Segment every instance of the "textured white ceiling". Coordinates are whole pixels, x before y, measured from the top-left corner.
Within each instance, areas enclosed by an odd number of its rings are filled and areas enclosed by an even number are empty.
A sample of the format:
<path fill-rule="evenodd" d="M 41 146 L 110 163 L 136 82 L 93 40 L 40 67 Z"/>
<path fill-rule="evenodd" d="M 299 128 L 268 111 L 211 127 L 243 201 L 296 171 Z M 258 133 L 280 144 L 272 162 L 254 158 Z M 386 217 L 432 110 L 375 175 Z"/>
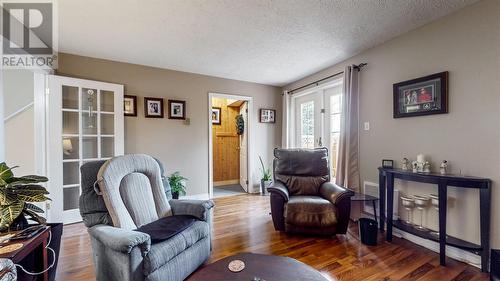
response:
<path fill-rule="evenodd" d="M 289 83 L 348 58 L 353 55 L 468 5 L 478 0 L 258 0 L 59 0 L 59 49 L 63 52 L 170 69 L 280 86 Z"/>

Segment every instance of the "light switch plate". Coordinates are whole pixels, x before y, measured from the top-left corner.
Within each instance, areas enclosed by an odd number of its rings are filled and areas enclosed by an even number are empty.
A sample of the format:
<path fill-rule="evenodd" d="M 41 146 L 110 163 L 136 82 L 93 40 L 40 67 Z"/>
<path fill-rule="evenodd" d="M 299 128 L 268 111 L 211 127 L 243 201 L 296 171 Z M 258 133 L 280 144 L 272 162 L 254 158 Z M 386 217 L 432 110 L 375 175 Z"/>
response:
<path fill-rule="evenodd" d="M 365 131 L 369 131 L 370 129 L 370 123 L 368 122 L 364 122 L 364 129 Z"/>

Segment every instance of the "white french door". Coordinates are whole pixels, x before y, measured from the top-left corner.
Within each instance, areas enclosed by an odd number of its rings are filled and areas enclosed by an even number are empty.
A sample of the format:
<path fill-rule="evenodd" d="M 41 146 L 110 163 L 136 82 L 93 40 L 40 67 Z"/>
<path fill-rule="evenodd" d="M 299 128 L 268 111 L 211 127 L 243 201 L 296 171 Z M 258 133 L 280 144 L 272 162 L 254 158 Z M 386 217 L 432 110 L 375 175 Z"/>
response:
<path fill-rule="evenodd" d="M 337 165 L 337 161 L 339 145 L 340 129 L 340 120 L 342 105 L 342 89 L 341 85 L 333 87 L 324 89 L 323 91 L 324 107 L 324 114 L 323 118 L 325 125 L 323 131 L 325 141 L 323 145 L 328 148 L 330 157 L 330 161 L 331 177 L 332 179 L 336 177 Z"/>
<path fill-rule="evenodd" d="M 315 94 L 308 94 L 295 98 L 295 147 L 308 148 L 323 147 L 322 133 L 321 130 L 322 126 L 321 115 L 321 110 L 323 103 L 320 96 Z"/>
<path fill-rule="evenodd" d="M 297 93 L 296 97 L 292 97 L 293 115 L 293 127 L 291 139 L 293 140 L 293 147 L 302 148 L 328 147 L 329 153 L 332 179 L 336 174 L 338 147 L 340 132 L 340 119 L 342 99 L 342 81 L 338 80 L 323 86 L 315 88 L 303 94 Z"/>
<path fill-rule="evenodd" d="M 48 75 L 49 92 L 48 99 L 47 134 L 48 144 L 47 162 L 50 192 L 52 200 L 49 212 L 49 220 L 55 222 L 72 223 L 81 221 L 79 210 L 79 198 L 81 190 L 80 171 L 80 166 L 87 162 L 111 158 L 111 157 L 124 154 L 123 85 L 114 84 L 60 76 Z"/>

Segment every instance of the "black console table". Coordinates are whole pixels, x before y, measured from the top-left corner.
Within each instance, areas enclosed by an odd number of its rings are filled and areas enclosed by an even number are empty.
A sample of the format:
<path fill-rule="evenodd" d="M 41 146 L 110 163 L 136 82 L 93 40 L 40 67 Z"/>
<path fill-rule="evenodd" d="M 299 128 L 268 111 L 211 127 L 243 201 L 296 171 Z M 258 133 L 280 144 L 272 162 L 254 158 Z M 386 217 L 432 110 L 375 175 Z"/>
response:
<path fill-rule="evenodd" d="M 448 245 L 462 249 L 476 254 L 481 256 L 481 267 L 482 271 L 487 271 L 489 263 L 490 241 L 490 221 L 491 199 L 491 180 L 486 178 L 471 177 L 452 175 L 444 175 L 433 173 L 416 173 L 399 169 L 383 168 L 379 166 L 379 186 L 380 222 L 379 221 L 380 230 L 384 231 L 384 222 L 387 221 L 386 241 L 392 241 L 392 226 L 417 236 L 438 242 L 440 246 L 440 264 L 445 265 L 446 261 L 445 246 Z M 393 222 L 393 205 L 394 179 L 396 178 L 404 180 L 438 185 L 439 209 L 439 237 L 436 237 L 427 232 L 418 230 L 399 221 Z M 446 235 L 447 199 L 447 186 L 466 188 L 479 189 L 480 197 L 480 236 L 481 244 L 479 245 Z M 387 206 L 387 218 L 385 218 L 385 214 L 386 204 Z M 387 205 L 386 203 L 386 188 L 387 189 Z"/>

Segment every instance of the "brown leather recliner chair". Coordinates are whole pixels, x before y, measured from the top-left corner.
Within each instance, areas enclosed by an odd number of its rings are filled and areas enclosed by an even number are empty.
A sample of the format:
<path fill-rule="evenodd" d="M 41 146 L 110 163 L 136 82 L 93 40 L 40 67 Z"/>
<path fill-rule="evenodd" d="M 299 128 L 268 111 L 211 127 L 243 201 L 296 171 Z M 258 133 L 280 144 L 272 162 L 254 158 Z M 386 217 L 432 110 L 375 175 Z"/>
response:
<path fill-rule="evenodd" d="M 327 148 L 307 149 L 283 149 L 275 148 L 274 153 L 275 158 L 273 163 L 274 177 L 274 184 L 268 188 L 270 195 L 272 219 L 276 230 L 294 233 L 303 233 L 323 235 L 346 234 L 348 225 L 351 205 L 350 198 L 354 193 L 347 189 L 330 182 L 330 172 Z"/>

